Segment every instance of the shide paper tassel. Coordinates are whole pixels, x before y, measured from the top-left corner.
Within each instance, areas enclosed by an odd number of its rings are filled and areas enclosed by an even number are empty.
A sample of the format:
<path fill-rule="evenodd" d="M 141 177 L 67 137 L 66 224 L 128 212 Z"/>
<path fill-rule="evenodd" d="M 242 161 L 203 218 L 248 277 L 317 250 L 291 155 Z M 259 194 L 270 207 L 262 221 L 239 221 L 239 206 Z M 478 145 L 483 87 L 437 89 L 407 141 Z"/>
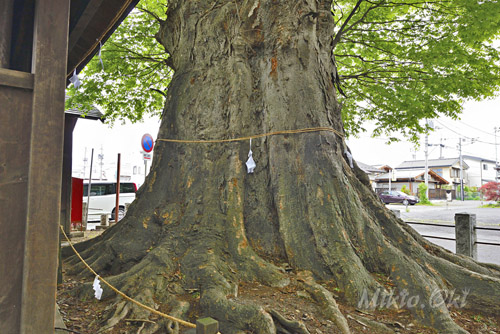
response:
<path fill-rule="evenodd" d="M 251 146 L 251 138 L 250 141 L 250 149 L 248 155 L 248 159 L 246 163 L 247 168 L 247 172 L 249 173 L 253 173 L 256 166 L 256 164 L 254 160 L 253 161 Z"/>
<path fill-rule="evenodd" d="M 103 43 L 99 42 L 99 46 L 98 57 L 102 67 L 103 72 L 104 71 L 104 67 L 102 58 L 101 53 L 102 48 L 102 44 Z"/>
<path fill-rule="evenodd" d="M 100 285 L 99 276 L 96 276 L 94 281 L 93 284 L 93 288 L 95 292 L 95 299 L 96 297 L 99 301 L 100 300 L 103 292 L 103 290 Z"/>
<path fill-rule="evenodd" d="M 81 84 L 81 81 L 80 81 L 76 72 L 76 70 L 75 68 L 73 75 L 69 80 L 74 86 L 77 90 Z"/>

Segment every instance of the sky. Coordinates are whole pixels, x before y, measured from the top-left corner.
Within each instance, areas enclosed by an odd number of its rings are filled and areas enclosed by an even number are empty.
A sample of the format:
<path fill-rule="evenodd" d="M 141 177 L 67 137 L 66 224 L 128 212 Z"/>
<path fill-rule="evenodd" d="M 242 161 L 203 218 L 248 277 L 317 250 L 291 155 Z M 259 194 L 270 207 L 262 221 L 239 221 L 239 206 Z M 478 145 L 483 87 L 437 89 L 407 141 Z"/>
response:
<path fill-rule="evenodd" d="M 91 149 L 94 148 L 94 158 L 93 179 L 100 174 L 100 168 L 98 156 L 102 149 L 105 178 L 114 180 L 116 174 L 117 154 L 121 152 L 122 175 L 130 175 L 133 181 L 141 185 L 144 179 L 144 161 L 142 157 L 141 139 L 144 134 L 149 133 L 156 139 L 160 123 L 159 118 L 147 118 L 142 122 L 134 124 L 127 123 L 123 124 L 117 123 L 111 127 L 98 121 L 79 119 L 74 130 L 73 163 L 73 176 L 82 177 L 85 156 L 87 157 L 86 168 L 86 177 L 88 177 Z M 437 129 L 429 135 L 429 144 L 438 144 L 442 142 L 445 146 L 442 152 L 444 158 L 459 157 L 457 146 L 460 137 L 464 139 L 462 149 L 464 155 L 470 155 L 488 159 L 495 160 L 495 146 L 494 127 L 500 128 L 500 98 L 497 99 L 466 103 L 460 120 L 453 120 L 449 118 L 441 118 L 433 121 Z M 371 138 L 370 133 L 366 133 L 357 138 L 350 138 L 348 142 L 355 160 L 372 165 L 388 165 L 395 168 L 404 161 L 416 159 L 424 159 L 424 138 L 422 134 L 420 147 L 416 149 L 412 143 L 404 141 L 387 145 L 384 138 Z M 429 159 L 436 159 L 440 157 L 440 148 L 432 145 L 429 149 Z M 500 156 L 500 132 L 497 132 L 497 149 Z M 134 176 L 134 165 L 137 172 Z M 471 139 L 477 139 L 473 144 Z"/>
<path fill-rule="evenodd" d="M 433 120 L 435 131 L 429 134 L 428 143 L 433 145 L 445 144 L 441 154 L 445 158 L 459 157 L 458 143 L 460 138 L 466 139 L 462 142 L 462 154 L 495 160 L 495 144 L 494 127 L 500 128 L 500 98 L 476 102 L 468 102 L 464 104 L 464 109 L 458 121 L 445 117 Z M 366 133 L 357 138 L 350 138 L 348 144 L 355 160 L 371 165 L 388 165 L 395 168 L 404 161 L 425 159 L 425 135 L 420 136 L 420 147 L 415 148 L 413 143 L 403 141 L 387 145 L 384 137 L 371 138 L 370 133 Z M 429 159 L 440 159 L 440 146 L 429 146 Z M 500 144 L 500 132 L 497 132 L 497 143 Z M 500 156 L 500 148 L 497 144 L 497 151 Z"/>
<path fill-rule="evenodd" d="M 118 122 L 111 126 L 95 120 L 81 119 L 78 120 L 73 133 L 73 176 L 82 178 L 85 164 L 85 179 L 89 177 L 89 172 L 92 148 L 94 149 L 93 168 L 93 172 L 92 179 L 98 178 L 100 174 L 100 165 L 99 154 L 103 154 L 102 162 L 104 174 L 102 179 L 115 180 L 118 153 L 121 153 L 121 175 L 130 176 L 132 181 L 136 182 L 140 186 L 144 180 L 144 162 L 142 154 L 141 140 L 143 135 L 148 133 L 156 140 L 160 122 L 159 118 L 148 118 L 141 122 L 133 124 L 129 122 L 122 124 Z M 136 174 L 134 174 L 134 166 L 136 166 Z M 148 169 L 152 163 L 148 162 Z M 84 161 L 85 156 L 87 159 L 86 164 Z"/>

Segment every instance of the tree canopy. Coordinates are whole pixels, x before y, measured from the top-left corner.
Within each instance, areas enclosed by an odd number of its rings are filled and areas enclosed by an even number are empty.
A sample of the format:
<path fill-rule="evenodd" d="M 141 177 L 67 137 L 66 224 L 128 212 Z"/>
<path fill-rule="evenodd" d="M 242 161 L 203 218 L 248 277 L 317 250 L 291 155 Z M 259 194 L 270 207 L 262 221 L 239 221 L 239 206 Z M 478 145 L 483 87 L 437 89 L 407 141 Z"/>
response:
<path fill-rule="evenodd" d="M 332 38 L 342 94 L 339 94 L 345 130 L 350 136 L 364 131 L 363 122 L 372 121 L 376 124 L 375 135 L 392 135 L 400 133 L 414 141 L 425 128 L 419 121 L 425 118 L 435 118 L 441 116 L 458 117 L 466 100 L 478 100 L 494 96 L 500 85 L 500 58 L 498 49 L 492 45 L 500 31 L 500 2 L 495 0 L 437 0 L 433 1 L 411 0 L 338 0 L 332 2 L 331 9 L 337 23 Z M 167 0 L 143 0 L 102 48 L 103 69 L 99 60 L 96 56 L 82 73 L 83 85 L 78 89 L 70 87 L 68 104 L 86 107 L 95 104 L 102 107 L 109 121 L 128 119 L 137 121 L 147 114 L 160 114 L 163 107 L 165 94 L 172 72 L 168 65 L 168 55 L 155 38 L 160 22 L 165 19 Z"/>

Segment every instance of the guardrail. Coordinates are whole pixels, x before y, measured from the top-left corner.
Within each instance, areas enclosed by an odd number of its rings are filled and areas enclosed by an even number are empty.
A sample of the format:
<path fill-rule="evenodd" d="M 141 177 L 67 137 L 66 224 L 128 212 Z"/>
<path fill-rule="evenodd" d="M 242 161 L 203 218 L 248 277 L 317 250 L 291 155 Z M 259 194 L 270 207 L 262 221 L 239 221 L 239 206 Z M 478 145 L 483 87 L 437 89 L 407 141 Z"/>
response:
<path fill-rule="evenodd" d="M 455 238 L 437 236 L 433 235 L 422 235 L 423 237 L 443 240 L 454 241 L 456 242 L 456 253 L 469 256 L 477 260 L 477 245 L 481 245 L 500 246 L 500 243 L 497 243 L 477 240 L 477 230 L 492 231 L 500 232 L 500 228 L 492 228 L 476 226 L 476 215 L 467 213 L 457 213 L 455 216 L 455 225 L 418 222 L 405 222 L 410 225 L 422 225 L 443 227 L 455 229 Z"/>

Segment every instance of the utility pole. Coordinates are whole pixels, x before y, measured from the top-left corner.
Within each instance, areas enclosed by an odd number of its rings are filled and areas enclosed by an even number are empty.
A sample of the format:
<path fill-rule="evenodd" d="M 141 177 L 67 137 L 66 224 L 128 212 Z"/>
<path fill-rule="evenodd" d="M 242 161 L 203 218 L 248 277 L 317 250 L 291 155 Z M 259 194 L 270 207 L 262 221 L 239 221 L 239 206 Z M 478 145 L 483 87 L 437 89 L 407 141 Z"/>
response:
<path fill-rule="evenodd" d="M 440 149 L 440 159 L 443 159 L 443 150 L 444 146 L 443 142 L 443 138 L 441 136 L 440 141 L 440 145 L 439 143 Z"/>
<path fill-rule="evenodd" d="M 99 180 L 102 180 L 103 172 L 103 157 L 104 159 L 103 151 L 103 147 L 101 144 L 101 152 L 98 156 L 100 168 L 100 175 Z"/>
<path fill-rule="evenodd" d="M 463 169 L 462 150 L 462 138 L 459 138 L 459 150 L 460 168 L 460 185 L 461 201 L 464 201 L 464 194 L 463 175 Z"/>
<path fill-rule="evenodd" d="M 425 139 L 425 147 L 424 151 L 425 155 L 425 170 L 424 177 L 426 189 L 426 197 L 428 200 L 429 196 L 429 186 L 428 167 L 428 146 L 429 148 L 428 139 L 428 132 L 426 132 Z M 427 123 L 428 127 L 432 128 L 434 127 L 432 121 L 428 122 L 430 121 L 426 120 L 426 125 Z"/>
<path fill-rule="evenodd" d="M 425 172 L 424 177 L 426 189 L 426 198 L 430 198 L 428 196 L 428 158 L 428 134 L 426 134 L 425 139 L 425 151 L 424 149 L 425 156 Z"/>
<path fill-rule="evenodd" d="M 495 143 L 495 171 L 496 169 L 495 180 L 498 182 L 500 179 L 500 167 L 498 159 L 497 148 L 497 132 L 500 132 L 500 128 L 496 127 L 494 127 Z"/>
<path fill-rule="evenodd" d="M 85 175 L 87 162 L 88 161 L 87 156 L 87 149 L 85 146 L 85 150 L 83 162 L 83 179 L 85 179 Z"/>
<path fill-rule="evenodd" d="M 392 175 L 392 169 L 390 169 L 389 172 L 389 191 L 391 191 L 391 187 Z"/>

